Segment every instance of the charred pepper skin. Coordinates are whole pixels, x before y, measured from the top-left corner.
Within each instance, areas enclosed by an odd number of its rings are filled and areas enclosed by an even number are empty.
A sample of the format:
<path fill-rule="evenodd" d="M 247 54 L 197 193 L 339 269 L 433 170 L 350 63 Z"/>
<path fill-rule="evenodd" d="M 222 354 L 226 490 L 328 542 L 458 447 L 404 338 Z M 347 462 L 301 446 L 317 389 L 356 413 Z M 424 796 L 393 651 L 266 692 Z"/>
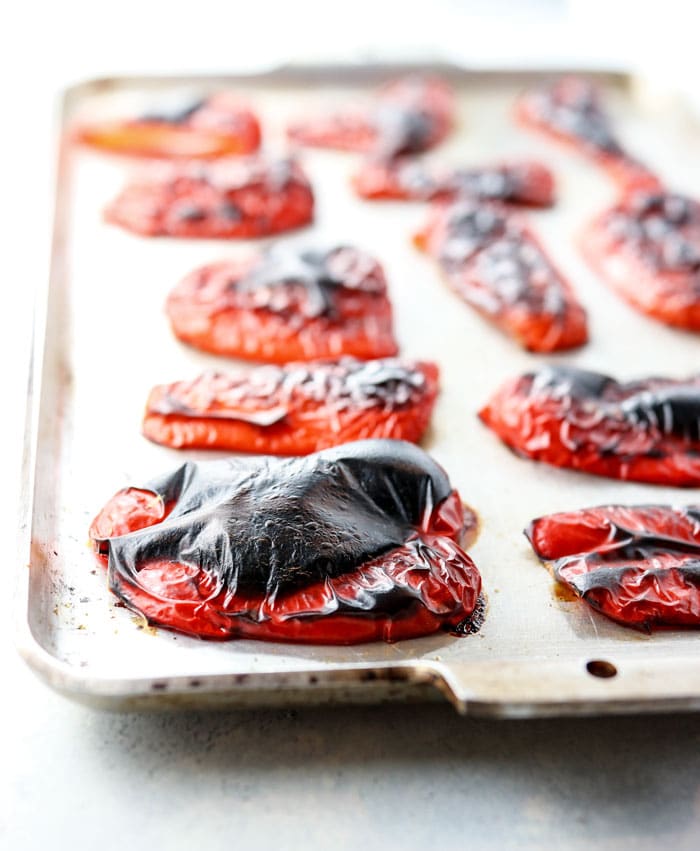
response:
<path fill-rule="evenodd" d="M 339 246 L 328 249 L 308 249 L 276 245 L 267 251 L 248 259 L 210 265 L 194 271 L 179 284 L 167 299 L 166 310 L 176 337 L 195 347 L 219 355 L 278 363 L 338 358 L 345 355 L 365 359 L 394 356 L 398 349 L 393 333 L 393 317 L 383 270 L 375 259 L 351 246 Z"/>
<path fill-rule="evenodd" d="M 398 156 L 422 152 L 440 143 L 450 131 L 454 120 L 454 98 L 450 87 L 438 77 L 411 75 L 388 83 L 378 91 L 373 105 L 364 109 L 350 109 L 290 124 L 287 135 L 292 142 L 301 145 L 369 153 L 382 159 L 391 159 Z"/>
<path fill-rule="evenodd" d="M 227 239 L 262 237 L 300 228 L 313 220 L 314 198 L 310 183 L 300 165 L 294 160 L 268 160 L 261 158 L 229 158 L 207 162 L 188 161 L 154 166 L 144 178 L 129 184 L 105 211 L 105 220 L 138 235 L 152 237 L 216 238 Z"/>
<path fill-rule="evenodd" d="M 175 448 L 216 449 L 279 455 L 304 455 L 354 440 L 373 438 L 391 438 L 418 442 L 427 428 L 437 394 L 438 367 L 433 363 L 391 359 L 364 361 L 347 358 L 338 361 L 313 364 L 293 363 L 283 367 L 263 366 L 244 374 L 207 373 L 190 382 L 179 382 L 154 388 L 149 397 L 143 423 L 143 435 L 156 442 Z"/>
<path fill-rule="evenodd" d="M 97 553 L 107 561 L 110 588 L 130 607 L 144 615 L 150 622 L 203 638 L 228 639 L 237 637 L 330 644 L 343 644 L 379 640 L 394 641 L 457 625 L 475 610 L 481 587 L 479 572 L 457 542 L 475 531 L 475 516 L 463 506 L 442 468 L 416 446 L 402 441 L 374 440 L 351 443 L 301 459 L 230 459 L 202 464 L 188 463 L 142 488 L 119 491 L 94 520 L 89 531 Z"/>
<path fill-rule="evenodd" d="M 513 162 L 475 168 L 450 169 L 429 165 L 418 159 L 405 157 L 392 160 L 382 159 L 367 159 L 353 179 L 353 187 L 359 196 L 368 200 L 452 201 L 462 197 L 527 207 L 545 208 L 553 205 L 555 200 L 555 186 L 553 174 L 546 166 L 536 162 Z"/>
<path fill-rule="evenodd" d="M 604 375 L 568 367 L 547 367 L 506 382 L 479 413 L 480 418 L 518 455 L 555 466 L 568 468 L 605 477 L 682 487 L 700 486 L 700 376 L 682 380 L 650 378 L 624 384 Z"/>
<path fill-rule="evenodd" d="M 546 516 L 533 521 L 525 532 L 536 554 L 551 570 L 555 578 L 567 586 L 594 608 L 618 623 L 647 631 L 656 626 L 700 628 L 700 506 L 675 507 L 660 505 L 625 506 L 609 505 Z"/>
<path fill-rule="evenodd" d="M 615 134 L 611 120 L 603 106 L 598 88 L 588 80 L 573 76 L 565 76 L 522 94 L 516 102 L 514 113 L 517 121 L 528 129 L 533 129 L 568 145 L 601 166 L 623 191 L 638 188 L 654 189 L 661 186 L 659 178 L 626 151 Z"/>
<path fill-rule="evenodd" d="M 216 158 L 232 155 L 244 155 L 253 153 L 260 147 L 261 133 L 258 118 L 245 101 L 233 93 L 221 92 L 202 98 L 184 102 L 173 110 L 158 110 L 129 120 L 109 121 L 77 127 L 75 137 L 78 142 L 108 153 L 134 157 L 175 159 L 188 158 Z"/>
<path fill-rule="evenodd" d="M 450 286 L 472 307 L 526 349 L 535 352 L 551 352 L 579 347 L 588 340 L 586 312 L 576 298 L 569 283 L 551 261 L 527 226 L 503 207 L 467 199 L 462 199 L 450 205 L 436 205 L 425 228 L 415 236 L 416 245 L 435 258 Z"/>
<path fill-rule="evenodd" d="M 639 311 L 666 324 L 695 332 L 700 331 L 700 204 L 695 200 L 679 194 L 664 191 L 640 192 L 630 194 L 596 217 L 584 230 L 580 243 L 583 254 L 591 266 L 618 294 Z"/>

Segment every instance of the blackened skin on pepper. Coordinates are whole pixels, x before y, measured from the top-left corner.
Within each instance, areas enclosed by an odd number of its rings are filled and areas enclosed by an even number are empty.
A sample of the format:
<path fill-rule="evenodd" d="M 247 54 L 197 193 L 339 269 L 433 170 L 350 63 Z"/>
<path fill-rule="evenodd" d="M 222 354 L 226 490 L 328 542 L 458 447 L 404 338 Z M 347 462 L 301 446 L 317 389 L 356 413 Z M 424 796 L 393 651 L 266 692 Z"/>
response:
<path fill-rule="evenodd" d="M 114 506 L 132 499 L 129 490 L 118 493 L 95 520 L 90 531 L 99 553 L 107 554 L 110 587 L 135 609 L 144 598 L 149 604 L 144 614 L 157 623 L 208 637 L 240 635 L 263 638 L 339 643 L 422 634 L 462 621 L 474 609 L 481 585 L 471 559 L 455 544 L 474 517 L 464 510 L 444 471 L 425 452 L 404 441 L 372 440 L 348 444 L 301 459 L 233 459 L 197 464 L 189 462 L 134 493 L 160 504 L 150 518 L 125 526 Z M 159 573 L 158 594 L 143 584 L 151 565 L 170 566 L 174 585 L 197 587 L 186 591 L 185 603 L 198 602 L 203 611 L 213 599 L 217 608 L 204 625 L 197 611 L 189 620 L 179 618 L 176 601 L 168 615 L 167 599 L 152 605 L 167 583 Z M 392 633 L 392 618 L 403 618 L 410 628 Z M 313 618 L 329 618 L 328 628 L 311 626 Z M 356 626 L 363 616 L 375 624 Z M 305 622 L 311 637 L 305 639 Z"/>
<path fill-rule="evenodd" d="M 338 360 L 310 364 L 302 362 L 280 366 L 266 365 L 245 373 L 205 373 L 194 380 L 155 387 L 149 396 L 143 423 L 143 432 L 150 440 L 176 448 L 199 448 L 281 455 L 304 455 L 354 440 L 372 438 L 392 438 L 418 442 L 427 428 L 438 389 L 438 367 L 432 363 L 393 358 L 364 361 L 343 357 Z"/>
<path fill-rule="evenodd" d="M 105 210 L 105 220 L 139 235 L 153 237 L 159 236 L 220 239 L 255 238 L 276 234 L 307 225 L 313 217 L 314 197 L 308 178 L 298 163 L 288 159 L 275 160 L 259 156 L 245 157 L 227 156 L 212 160 L 185 159 L 176 162 L 158 163 L 126 186 Z"/>
<path fill-rule="evenodd" d="M 622 384 L 608 376 L 571 367 L 547 367 L 506 382 L 479 413 L 480 417 L 516 453 L 539 461 L 609 477 L 677 486 L 700 486 L 700 375 L 684 380 L 653 377 Z"/>
<path fill-rule="evenodd" d="M 209 159 L 232 155 L 250 154 L 259 148 L 261 137 L 259 121 L 249 105 L 234 93 L 224 91 L 195 99 L 178 97 L 173 101 L 159 103 L 155 108 L 135 118 L 99 121 L 76 128 L 75 137 L 78 141 L 105 152 L 128 156 L 183 159 L 199 158 Z"/>
<path fill-rule="evenodd" d="M 700 331 L 700 203 L 694 199 L 677 193 L 656 190 L 628 193 L 586 225 L 580 237 L 580 245 L 583 255 L 596 273 L 625 300 L 639 311 L 666 324 L 696 332 Z"/>
<path fill-rule="evenodd" d="M 490 204 L 470 198 L 463 198 L 447 205 L 436 203 L 425 226 L 414 238 L 416 245 L 434 257 L 451 287 L 471 306 L 529 351 L 548 352 L 579 347 L 587 341 L 587 318 L 568 281 L 552 262 L 527 225 L 500 205 Z"/>
<path fill-rule="evenodd" d="M 700 627 L 700 506 L 675 507 L 660 505 L 623 506 L 610 505 L 545 516 L 532 522 L 525 532 L 537 556 L 550 567 L 555 578 L 567 586 L 594 608 L 614 620 L 625 625 L 648 630 L 655 626 Z"/>
<path fill-rule="evenodd" d="M 360 197 L 373 200 L 446 201 L 466 197 L 482 201 L 492 201 L 527 207 L 550 207 L 555 199 L 554 178 L 549 169 L 540 163 L 531 161 L 506 162 L 501 164 L 470 168 L 447 168 L 425 162 L 419 158 L 402 156 L 391 159 L 376 157 L 366 159 L 353 178 L 354 189 Z"/>
<path fill-rule="evenodd" d="M 574 76 L 565 76 L 523 93 L 516 103 L 515 118 L 523 125 L 539 131 L 571 146 L 603 167 L 623 190 L 645 187 L 660 187 L 660 181 L 652 172 L 628 153 L 617 138 L 611 119 L 603 105 L 599 89 L 589 80 Z"/>
<path fill-rule="evenodd" d="M 143 113 L 138 120 L 149 123 L 183 124 L 204 106 L 207 101 L 203 98 L 196 98 L 182 103 L 171 108 L 163 107 Z"/>
<path fill-rule="evenodd" d="M 218 354 L 281 363 L 349 355 L 365 359 L 395 355 L 397 350 L 392 328 L 392 308 L 387 295 L 386 281 L 381 265 L 368 254 L 350 246 L 337 246 L 326 249 L 301 249 L 280 244 L 246 260 L 240 259 L 213 264 L 197 269 L 185 278 L 170 295 L 166 308 L 175 333 L 182 340 L 198 348 Z"/>
<path fill-rule="evenodd" d="M 323 115 L 291 124 L 288 129 L 289 138 L 297 144 L 369 152 L 375 157 L 388 160 L 401 156 L 419 153 L 436 145 L 447 135 L 453 123 L 454 103 L 453 93 L 447 83 L 439 78 L 419 75 L 409 75 L 393 81 L 381 88 L 373 105 L 363 109 L 342 109 L 334 114 Z"/>
<path fill-rule="evenodd" d="M 420 517 L 425 501 L 439 503 L 451 493 L 445 472 L 422 456 L 403 446 L 399 457 L 395 447 L 378 446 L 373 454 L 356 457 L 346 449 L 315 458 L 256 464 L 252 476 L 249 464 L 229 460 L 204 466 L 189 462 L 149 487 L 175 506 L 164 524 L 110 542 L 110 566 L 133 578 L 136 564 L 159 556 L 176 560 L 186 554 L 195 554 L 200 567 L 217 574 L 230 591 L 284 591 L 344 572 L 403 543 Z"/>
<path fill-rule="evenodd" d="M 239 292 L 249 293 L 257 291 L 259 297 L 266 292 L 270 295 L 264 302 L 269 309 L 274 308 L 285 288 L 294 285 L 304 288 L 306 295 L 302 308 L 304 315 L 310 318 L 326 315 L 334 315 L 336 311 L 336 292 L 341 288 L 379 292 L 383 291 L 381 284 L 376 284 L 371 277 L 359 279 L 351 263 L 343 263 L 343 255 L 352 253 L 355 257 L 354 248 L 343 246 L 326 249 L 307 248 L 296 251 L 278 243 L 267 249 L 258 265 L 254 266 L 250 273 L 235 283 Z"/>

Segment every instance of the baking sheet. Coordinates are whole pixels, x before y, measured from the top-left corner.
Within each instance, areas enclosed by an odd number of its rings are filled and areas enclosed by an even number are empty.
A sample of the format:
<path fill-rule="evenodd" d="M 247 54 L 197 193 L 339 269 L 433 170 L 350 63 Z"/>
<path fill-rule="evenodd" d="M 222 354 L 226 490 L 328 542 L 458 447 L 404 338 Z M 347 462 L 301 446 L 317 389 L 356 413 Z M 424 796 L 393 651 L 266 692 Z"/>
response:
<path fill-rule="evenodd" d="M 481 535 L 470 551 L 482 573 L 488 604 L 487 620 L 478 634 L 462 639 L 443 634 L 399 643 L 340 648 L 238 641 L 212 644 L 147 626 L 112 599 L 86 540 L 89 520 L 118 487 L 140 483 L 190 457 L 203 458 L 213 453 L 181 453 L 151 444 L 139 432 L 142 409 L 151 385 L 192 377 L 206 367 L 225 367 L 227 362 L 185 347 L 172 337 L 162 307 L 168 291 L 193 266 L 247 252 L 254 243 L 139 238 L 102 223 L 101 210 L 122 186 L 135 164 L 65 145 L 60 154 L 52 275 L 40 298 L 27 463 L 26 541 L 19 587 L 19 646 L 31 666 L 51 685 L 84 702 L 115 708 L 237 705 L 445 696 L 463 712 L 505 716 L 700 708 L 700 662 L 697 633 L 668 630 L 649 636 L 617 626 L 581 603 L 557 596 L 551 578 L 531 552 L 521 530 L 535 515 L 609 502 L 694 502 L 699 492 L 602 480 L 538 465 L 513 457 L 475 417 L 479 407 L 506 377 L 551 361 L 616 373 L 620 380 L 653 373 L 680 377 L 698 369 L 699 338 L 649 321 L 624 304 L 587 270 L 574 247 L 575 231 L 614 194 L 604 174 L 563 148 L 513 126 L 508 113 L 515 94 L 538 76 L 450 71 L 450 76 L 459 91 L 459 128 L 433 157 L 467 165 L 520 156 L 542 158 L 558 175 L 559 205 L 530 216 L 544 243 L 569 276 L 590 314 L 591 343 L 578 352 L 548 358 L 525 353 L 462 303 L 441 280 L 434 263 L 411 247 L 410 234 L 426 219 L 425 205 L 359 202 L 350 192 L 347 179 L 360 160 L 354 155 L 321 151 L 301 153 L 317 194 L 316 224 L 283 239 L 291 241 L 353 242 L 375 254 L 386 268 L 402 353 L 439 362 L 442 391 L 424 447 L 446 468 L 454 485 L 481 516 Z M 262 117 L 267 148 L 282 151 L 285 119 L 368 92 L 397 68 L 290 71 L 250 78 L 118 79 L 83 84 L 66 93 L 61 130 L 76 120 L 150 108 L 161 96 L 231 87 L 249 94 Z M 673 185 L 700 196 L 700 174 L 693 164 L 699 135 L 673 101 L 646 103 L 634 95 L 633 81 L 621 75 L 605 77 L 606 95 L 624 141 Z M 616 667 L 616 677 L 598 678 L 587 671 L 590 660 L 605 660 Z"/>

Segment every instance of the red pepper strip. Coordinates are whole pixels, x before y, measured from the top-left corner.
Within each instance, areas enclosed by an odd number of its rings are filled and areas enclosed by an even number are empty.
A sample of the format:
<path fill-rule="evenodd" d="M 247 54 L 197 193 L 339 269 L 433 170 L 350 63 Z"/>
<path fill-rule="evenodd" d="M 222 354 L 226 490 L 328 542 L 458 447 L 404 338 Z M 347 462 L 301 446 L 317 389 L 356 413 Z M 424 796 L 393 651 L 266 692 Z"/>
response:
<path fill-rule="evenodd" d="M 406 544 L 348 573 L 269 599 L 263 595 L 232 593 L 218 589 L 210 574 L 192 565 L 156 560 L 143 565 L 138 572 L 138 586 L 115 574 L 112 590 L 131 608 L 145 616 L 152 623 L 208 639 L 250 638 L 321 644 L 350 644 L 380 640 L 391 642 L 433 633 L 444 627 L 455 627 L 472 613 L 477 603 L 481 587 L 480 575 L 472 560 L 454 541 L 475 533 L 475 516 L 468 509 L 465 513 L 456 490 L 431 513 Z M 91 536 L 99 548 L 101 535 L 108 528 L 134 530 L 143 514 L 142 502 L 134 488 L 118 493 L 91 524 Z M 353 602 L 367 593 L 398 596 L 403 602 L 395 611 L 353 611 Z M 128 500 L 134 499 L 134 518 L 129 515 Z"/>
<path fill-rule="evenodd" d="M 158 171 L 151 171 L 145 180 L 128 185 L 104 212 L 107 221 L 144 236 L 168 236 L 192 238 L 251 238 L 274 234 L 298 228 L 312 222 L 314 199 L 308 179 L 298 164 L 290 161 L 266 162 L 260 159 L 229 158 L 205 163 L 189 162 L 162 166 Z"/>
<path fill-rule="evenodd" d="M 450 130 L 453 122 L 454 102 L 453 94 L 445 82 L 436 78 L 409 76 L 392 82 L 380 89 L 373 105 L 365 109 L 354 108 L 293 123 L 288 128 L 288 135 L 291 140 L 301 145 L 361 152 L 376 151 L 388 155 L 425 150 L 440 143 Z"/>
<path fill-rule="evenodd" d="M 559 467 L 565 467 L 606 477 L 678 486 L 700 486 L 700 440 L 697 435 L 700 422 L 700 381 L 696 378 L 684 382 L 667 379 L 651 379 L 622 384 L 603 376 L 569 368 L 548 368 L 508 380 L 479 412 L 480 417 L 516 454 Z"/>
<path fill-rule="evenodd" d="M 215 158 L 230 155 L 251 154 L 259 148 L 261 135 L 258 119 L 247 104 L 237 96 L 222 92 L 192 104 L 178 114 L 148 115 L 125 121 L 108 121 L 82 126 L 77 129 L 75 135 L 78 142 L 111 153 L 139 157 L 176 158 Z"/>
<path fill-rule="evenodd" d="M 594 608 L 619 623 L 644 629 L 657 625 L 700 627 L 700 509 L 696 506 L 677 508 L 655 505 L 641 506 L 605 506 L 546 516 L 532 522 L 525 533 L 539 558 L 548 564 L 556 579 L 569 587 Z"/>
<path fill-rule="evenodd" d="M 623 190 L 630 190 L 636 188 L 654 189 L 662 186 L 659 178 L 625 151 L 615 135 L 610 120 L 601 103 L 599 90 L 587 80 L 567 75 L 546 85 L 524 93 L 516 102 L 515 111 L 516 120 L 525 127 L 533 129 L 568 145 L 600 165 Z"/>
<path fill-rule="evenodd" d="M 143 434 L 153 441 L 176 448 L 218 449 L 280 455 L 303 455 L 353 440 L 369 438 L 389 438 L 419 441 L 428 425 L 437 392 L 438 367 L 433 363 L 402 361 L 392 359 L 364 362 L 349 359 L 338 362 L 313 364 L 293 363 L 283 368 L 264 366 L 242 375 L 204 374 L 193 381 L 157 386 L 150 394 L 143 423 Z"/>
<path fill-rule="evenodd" d="M 676 194 L 658 191 L 632 193 L 596 217 L 586 228 L 581 238 L 581 249 L 592 268 L 631 305 L 642 312 L 667 324 L 693 331 L 700 331 L 700 204 L 695 200 Z"/>
<path fill-rule="evenodd" d="M 226 356 L 280 363 L 336 358 L 345 355 L 366 359 L 396 355 L 398 349 L 393 333 L 392 308 L 386 293 L 386 281 L 379 263 L 353 248 L 340 248 L 328 253 L 338 259 L 337 285 L 330 294 L 328 306 L 318 307 L 312 300 L 312 292 L 307 285 L 317 280 L 269 276 L 269 286 L 248 286 L 246 282 L 266 267 L 265 257 L 209 265 L 193 272 L 178 285 L 168 298 L 166 310 L 177 338 L 202 350 Z"/>
<path fill-rule="evenodd" d="M 447 206 L 438 205 L 434 208 L 426 227 L 414 237 L 416 244 L 437 260 L 449 284 L 468 304 L 527 349 L 536 352 L 549 352 L 579 347 L 588 340 L 586 313 L 577 300 L 568 281 L 554 265 L 528 227 L 501 207 L 463 199 Z"/>
<path fill-rule="evenodd" d="M 378 200 L 448 201 L 461 197 L 469 197 L 477 200 L 494 201 L 523 206 L 548 207 L 554 203 L 554 178 L 549 169 L 537 162 L 505 163 L 497 166 L 468 169 L 441 169 L 427 165 L 420 160 L 405 158 L 392 160 L 367 159 L 353 179 L 353 185 L 357 194 L 366 199 Z"/>

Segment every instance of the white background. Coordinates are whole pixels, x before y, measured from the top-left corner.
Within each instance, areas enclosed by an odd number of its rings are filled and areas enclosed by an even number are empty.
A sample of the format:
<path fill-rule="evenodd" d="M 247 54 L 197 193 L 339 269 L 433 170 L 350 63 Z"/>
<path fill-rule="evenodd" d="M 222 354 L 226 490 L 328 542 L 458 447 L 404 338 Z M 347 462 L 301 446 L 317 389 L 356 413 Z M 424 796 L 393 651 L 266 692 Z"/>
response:
<path fill-rule="evenodd" d="M 663 86 L 672 85 L 694 94 L 698 66 L 693 2 L 487 2 L 261 2 L 82 2 L 6 3 L 0 23 L 2 178 L 0 182 L 0 286 L 1 442 L 0 534 L 6 543 L 0 636 L 0 849 L 167 848 L 295 847 L 364 847 L 589 848 L 700 848 L 700 721 L 697 716 L 520 723 L 464 721 L 442 707 L 172 716 L 100 715 L 71 705 L 35 682 L 13 653 L 6 591 L 12 577 L 21 436 L 33 289 L 47 272 L 53 139 L 51 110 L 58 90 L 77 79 L 127 71 L 219 71 L 263 68 L 286 58 L 306 61 L 404 57 L 458 59 L 474 64 L 632 64 Z"/>

